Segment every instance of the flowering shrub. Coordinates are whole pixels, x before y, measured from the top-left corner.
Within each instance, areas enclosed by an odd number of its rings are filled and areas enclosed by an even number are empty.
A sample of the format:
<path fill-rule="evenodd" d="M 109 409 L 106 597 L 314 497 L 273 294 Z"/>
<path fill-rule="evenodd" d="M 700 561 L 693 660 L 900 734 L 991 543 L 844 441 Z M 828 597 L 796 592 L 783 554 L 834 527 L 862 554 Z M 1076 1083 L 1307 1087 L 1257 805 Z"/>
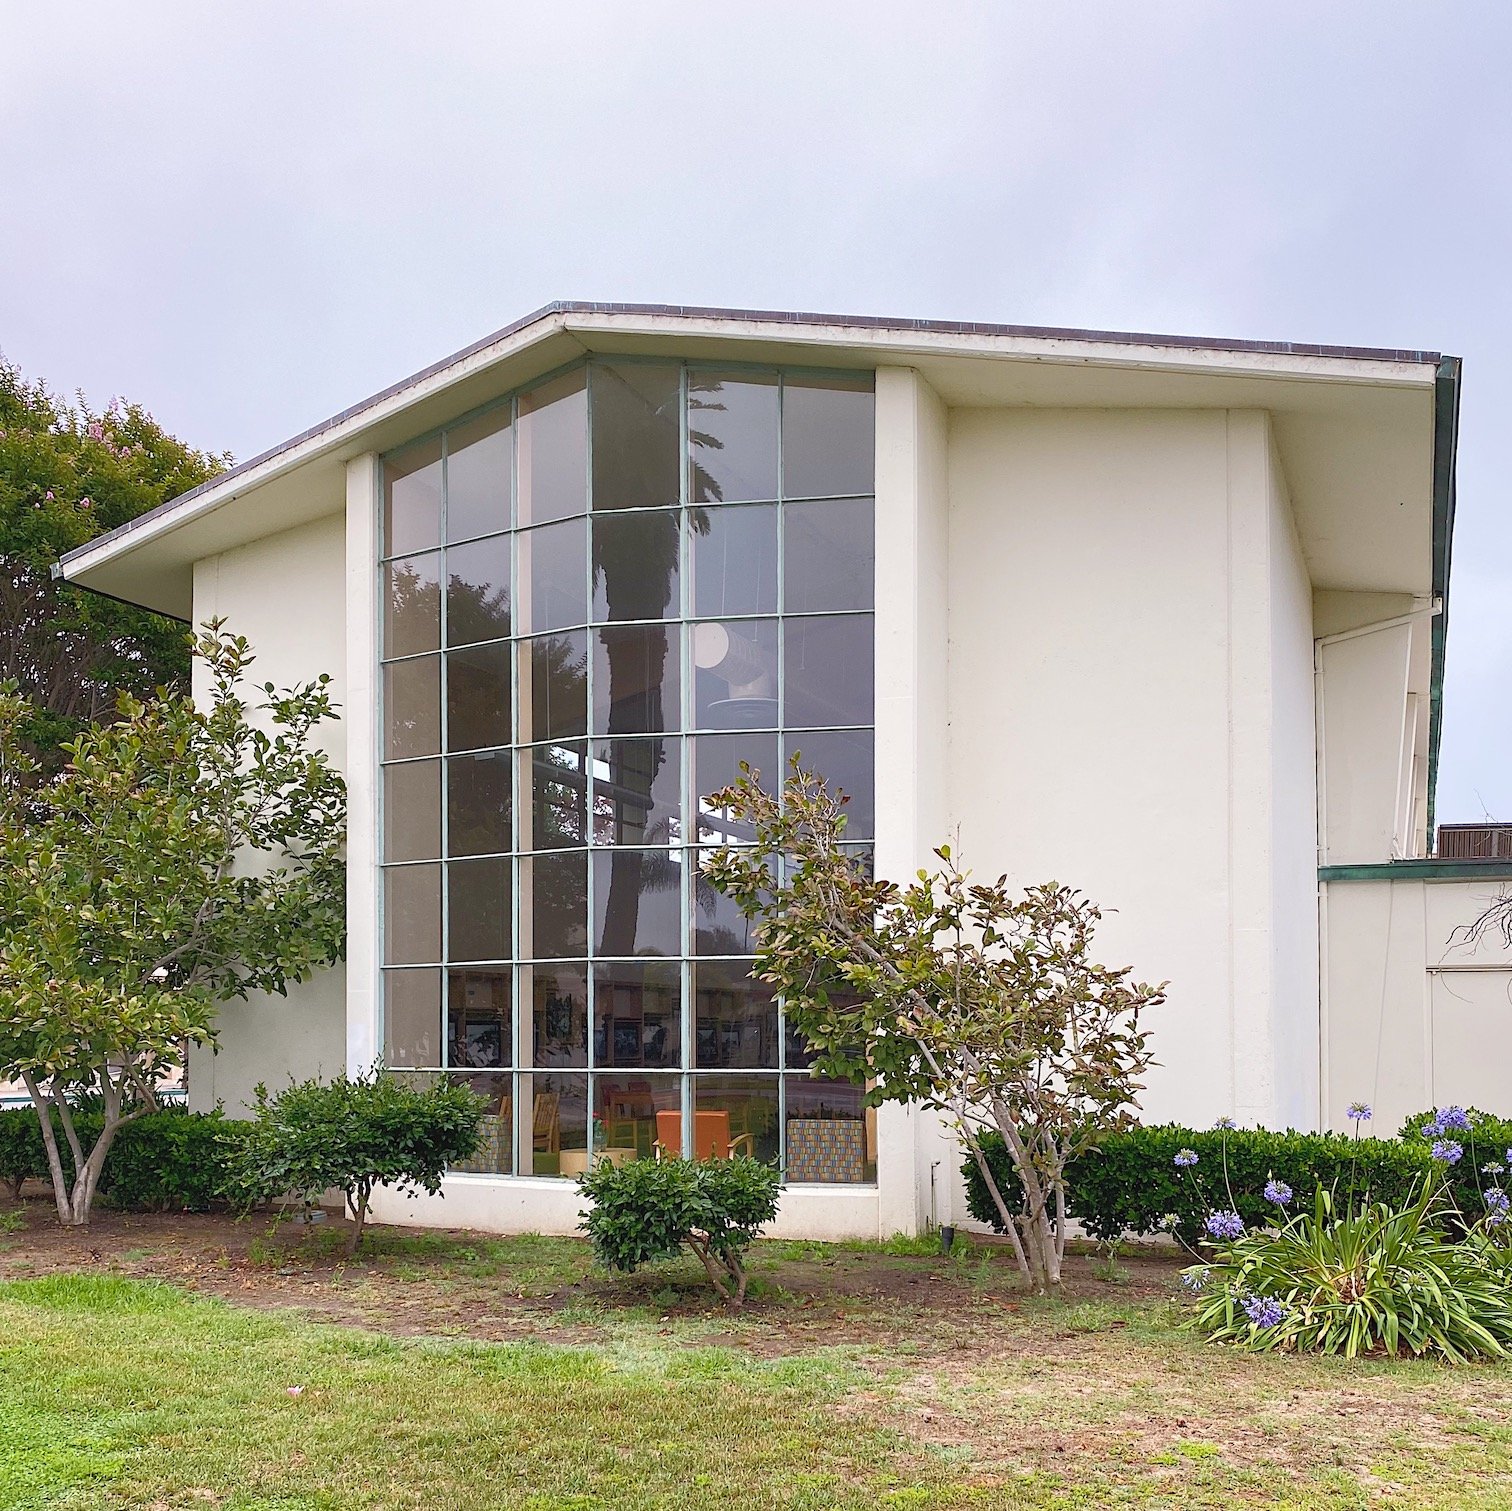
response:
<path fill-rule="evenodd" d="M 1512 1122 L 1473 1109 L 1454 1106 L 1426 1111 L 1408 1118 L 1399 1132 L 1400 1140 L 1415 1148 L 1430 1151 L 1439 1144 L 1440 1172 L 1454 1207 L 1448 1216 L 1452 1228 L 1460 1226 L 1460 1214 L 1473 1221 L 1484 1205 L 1483 1192 L 1501 1183 L 1505 1169 L 1511 1164 Z M 1457 1146 L 1460 1152 L 1457 1157 L 1449 1146 Z"/>

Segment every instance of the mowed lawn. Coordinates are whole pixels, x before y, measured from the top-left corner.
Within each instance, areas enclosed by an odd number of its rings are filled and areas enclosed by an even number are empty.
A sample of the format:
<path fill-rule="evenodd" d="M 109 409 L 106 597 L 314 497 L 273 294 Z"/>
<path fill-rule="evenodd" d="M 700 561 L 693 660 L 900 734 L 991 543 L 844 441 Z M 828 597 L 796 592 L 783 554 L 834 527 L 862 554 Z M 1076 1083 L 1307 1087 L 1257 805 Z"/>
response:
<path fill-rule="evenodd" d="M 375 1255 L 349 1266 L 325 1243 L 288 1245 L 201 1225 L 188 1245 L 170 1219 L 137 1219 L 130 1230 L 98 1234 L 96 1246 L 0 1239 L 0 1348 L 0 1507 L 315 1508 L 985 1507 L 1230 1506 L 1512 1508 L 1512 1367 L 1257 1358 L 1203 1345 L 1183 1330 L 1169 1265 L 1084 1265 L 1072 1299 L 1056 1305 L 1018 1296 L 1000 1252 L 973 1252 L 947 1260 L 903 1252 L 772 1244 L 759 1251 L 757 1295 L 747 1314 L 732 1319 L 705 1302 L 692 1267 L 673 1265 L 628 1282 L 595 1275 L 576 1241 L 375 1233 Z"/>

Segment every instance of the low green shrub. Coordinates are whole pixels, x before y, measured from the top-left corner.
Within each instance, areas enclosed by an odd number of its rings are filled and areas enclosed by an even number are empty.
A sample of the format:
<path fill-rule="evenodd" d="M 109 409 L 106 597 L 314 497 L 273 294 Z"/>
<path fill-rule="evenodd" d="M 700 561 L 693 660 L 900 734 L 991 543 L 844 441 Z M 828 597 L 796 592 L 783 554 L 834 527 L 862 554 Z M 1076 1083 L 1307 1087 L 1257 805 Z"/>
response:
<path fill-rule="evenodd" d="M 27 1179 L 46 1179 L 48 1173 L 45 1152 L 39 1122 L 32 1108 L 9 1108 L 0 1111 L 0 1180 L 8 1185 L 13 1198 L 19 1198 L 22 1185 Z"/>
<path fill-rule="evenodd" d="M 579 1180 L 579 1189 L 593 1202 L 582 1223 L 599 1261 L 611 1270 L 628 1273 L 645 1264 L 675 1257 L 686 1247 L 696 1254 L 722 1300 L 736 1308 L 743 1304 L 748 1280 L 744 1254 L 763 1226 L 776 1218 L 780 1177 L 773 1168 L 748 1157 L 725 1160 L 639 1160 L 617 1166 L 605 1160 Z"/>
<path fill-rule="evenodd" d="M 1301 1204 L 1310 1204 L 1318 1188 L 1354 1191 L 1395 1206 L 1407 1202 L 1436 1167 L 1427 1148 L 1409 1142 L 1337 1135 L 1238 1129 L 1198 1131 L 1173 1125 L 1144 1126 L 1105 1135 L 1095 1148 L 1076 1157 L 1067 1168 L 1068 1211 L 1088 1235 L 1100 1240 L 1172 1230 L 1187 1243 L 1196 1243 L 1213 1208 L 1236 1211 L 1248 1226 L 1275 1221 L 1275 1208 L 1262 1193 L 1272 1178 L 1288 1184 Z M 979 1220 L 999 1227 L 995 1206 L 976 1166 L 969 1160 L 964 1167 L 970 1214 Z M 1011 1161 L 997 1134 L 988 1133 L 981 1142 L 1004 1192 L 1016 1189 Z M 1197 1167 L 1177 1167 L 1174 1159 L 1185 1150 L 1197 1154 Z"/>
<path fill-rule="evenodd" d="M 1512 1353 L 1512 1292 L 1507 1283 L 1507 1252 L 1483 1224 L 1465 1241 L 1452 1241 L 1444 1227 L 1450 1210 L 1440 1178 L 1428 1176 L 1411 1199 L 1399 1204 L 1363 1200 L 1347 1203 L 1318 1187 L 1309 1206 L 1274 1229 L 1249 1231 L 1218 1250 L 1212 1262 L 1188 1269 L 1183 1280 L 1204 1298 L 1192 1325 L 1207 1338 L 1261 1351 L 1283 1349 L 1358 1357 L 1367 1354 L 1437 1356 L 1453 1362 Z"/>
<path fill-rule="evenodd" d="M 294 1083 L 271 1099 L 264 1087 L 257 1087 L 257 1115 L 241 1144 L 236 1165 L 242 1203 L 293 1194 L 311 1202 L 333 1187 L 344 1192 L 354 1225 L 348 1246 L 353 1253 L 360 1243 L 372 1193 L 378 1185 L 391 1185 L 413 1198 L 420 1190 L 437 1195 L 448 1166 L 473 1156 L 480 1141 L 484 1098 L 439 1078 L 428 1085 L 412 1086 L 377 1069 L 365 1075 Z"/>

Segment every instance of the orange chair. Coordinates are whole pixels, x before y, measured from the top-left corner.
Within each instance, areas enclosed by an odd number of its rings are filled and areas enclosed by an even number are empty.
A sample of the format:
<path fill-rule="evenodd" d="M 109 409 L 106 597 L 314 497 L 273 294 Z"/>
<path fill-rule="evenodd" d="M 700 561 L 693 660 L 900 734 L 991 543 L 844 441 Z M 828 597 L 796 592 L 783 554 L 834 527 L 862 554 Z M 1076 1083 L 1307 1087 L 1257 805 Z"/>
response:
<path fill-rule="evenodd" d="M 738 1152 L 753 1157 L 755 1153 L 754 1138 L 750 1133 L 731 1138 L 730 1114 L 728 1110 L 705 1110 L 694 1113 L 694 1159 L 728 1159 Z M 682 1115 L 677 1109 L 656 1112 L 657 1134 L 655 1152 L 658 1158 L 681 1158 L 683 1148 Z"/>

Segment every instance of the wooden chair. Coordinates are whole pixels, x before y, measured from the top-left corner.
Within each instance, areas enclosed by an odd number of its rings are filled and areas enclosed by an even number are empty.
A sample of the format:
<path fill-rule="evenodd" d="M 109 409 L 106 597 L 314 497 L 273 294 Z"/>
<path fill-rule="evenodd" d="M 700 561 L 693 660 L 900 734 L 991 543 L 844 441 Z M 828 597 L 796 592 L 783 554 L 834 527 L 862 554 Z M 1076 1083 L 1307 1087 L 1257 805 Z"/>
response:
<path fill-rule="evenodd" d="M 559 1097 L 557 1093 L 539 1093 L 534 1096 L 533 1109 L 533 1152 L 556 1153 L 560 1152 Z"/>
<path fill-rule="evenodd" d="M 728 1159 L 738 1152 L 754 1158 L 755 1150 L 754 1137 L 748 1133 L 731 1138 L 730 1111 L 721 1109 L 694 1112 L 694 1159 Z M 682 1154 L 682 1114 L 676 1110 L 657 1111 L 656 1118 L 657 1134 L 655 1152 L 657 1158 L 679 1158 Z"/>

